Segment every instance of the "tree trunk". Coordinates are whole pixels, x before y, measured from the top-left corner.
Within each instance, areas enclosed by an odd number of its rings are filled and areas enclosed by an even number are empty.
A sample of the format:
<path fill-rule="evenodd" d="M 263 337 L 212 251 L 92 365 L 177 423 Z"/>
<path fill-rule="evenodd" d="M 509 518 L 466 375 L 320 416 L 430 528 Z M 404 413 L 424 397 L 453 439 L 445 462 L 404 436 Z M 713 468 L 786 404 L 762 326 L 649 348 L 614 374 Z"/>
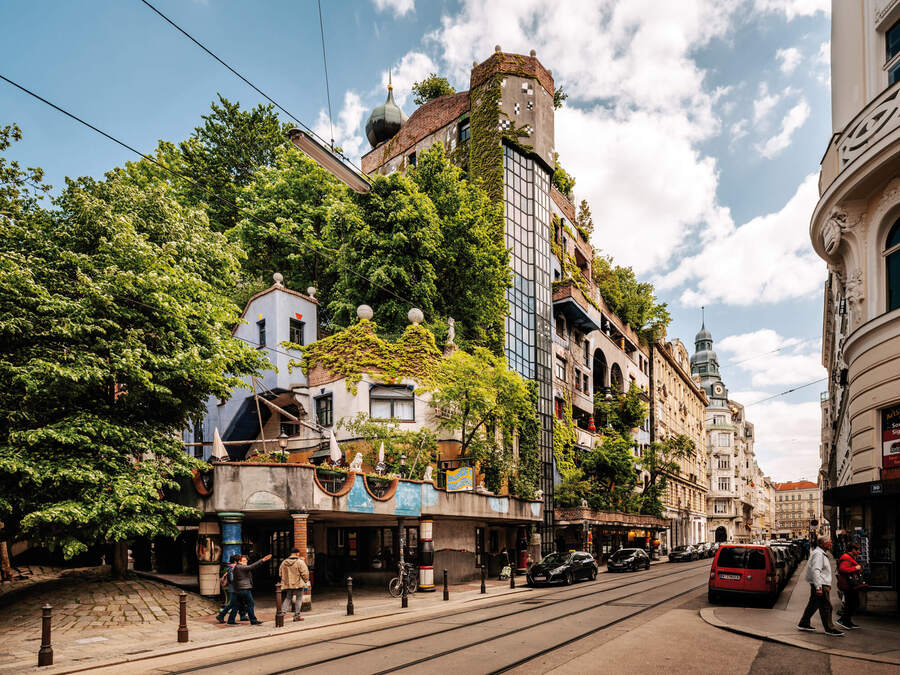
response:
<path fill-rule="evenodd" d="M 0 581 L 10 581 L 12 578 L 12 569 L 8 550 L 7 541 L 4 539 L 0 541 Z"/>
<path fill-rule="evenodd" d="M 112 574 L 113 578 L 122 579 L 126 577 L 128 569 L 128 541 L 120 541 L 118 542 L 113 542 L 111 566 Z"/>

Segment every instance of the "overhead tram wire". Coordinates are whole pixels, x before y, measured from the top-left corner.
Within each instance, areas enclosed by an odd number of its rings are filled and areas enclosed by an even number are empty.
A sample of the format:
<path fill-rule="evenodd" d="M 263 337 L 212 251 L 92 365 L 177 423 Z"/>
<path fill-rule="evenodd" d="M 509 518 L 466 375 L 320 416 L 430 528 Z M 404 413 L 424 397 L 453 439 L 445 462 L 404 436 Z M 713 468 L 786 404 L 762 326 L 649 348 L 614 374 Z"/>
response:
<path fill-rule="evenodd" d="M 309 133 L 326 145 L 345 162 L 358 171 L 361 175 L 365 175 L 361 168 L 341 152 L 334 151 L 334 138 L 330 143 L 323 138 L 307 125 L 227 63 L 208 48 L 153 5 L 147 0 L 139 0 L 144 4 L 223 66 L 293 120 Z M 329 112 L 329 120 L 331 120 L 330 93 L 328 98 Z M 326 67 L 326 90 L 328 86 L 327 77 L 327 64 Z M 324 33 L 323 35 L 323 60 L 324 58 Z M 321 6 L 320 8 L 320 24 L 321 22 Z M 332 136 L 334 135 L 332 126 Z"/>
<path fill-rule="evenodd" d="M 829 378 L 825 377 L 784 391 L 758 400 L 744 406 L 746 408 L 786 395 L 805 388 L 828 380 Z"/>
<path fill-rule="evenodd" d="M 320 28 L 325 80 L 326 92 L 329 115 L 329 121 L 331 133 L 331 142 L 330 147 L 334 152 L 334 141 L 333 120 L 327 64 L 325 41 L 321 0 L 317 0 Z"/>
<path fill-rule="evenodd" d="M 186 181 L 198 188 L 202 187 L 193 179 L 167 166 L 133 147 L 127 143 L 113 136 L 65 109 L 57 105 L 24 86 L 0 74 L 0 79 L 57 111 L 148 161 L 169 173 Z M 412 307 L 416 306 L 414 302 L 401 296 L 389 288 L 381 285 L 350 267 L 335 261 L 336 266 L 367 282 L 373 287 L 381 290 Z M 210 196 L 221 205 L 225 205 L 233 208 L 264 226 L 269 224 L 252 212 L 242 207 L 236 202 L 224 198 L 216 193 Z M 299 239 L 292 239 L 293 242 L 315 253 L 320 253 L 319 249 Z"/>

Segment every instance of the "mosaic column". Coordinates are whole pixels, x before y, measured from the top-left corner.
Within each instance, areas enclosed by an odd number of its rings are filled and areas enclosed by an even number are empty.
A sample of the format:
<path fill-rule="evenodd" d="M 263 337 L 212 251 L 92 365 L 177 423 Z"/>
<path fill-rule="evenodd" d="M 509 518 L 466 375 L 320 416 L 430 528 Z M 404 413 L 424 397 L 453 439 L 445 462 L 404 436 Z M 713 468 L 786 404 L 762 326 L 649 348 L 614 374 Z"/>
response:
<path fill-rule="evenodd" d="M 241 554 L 243 545 L 242 536 L 242 521 L 245 515 L 240 512 L 224 512 L 216 514 L 221 521 L 222 535 L 222 559 L 226 564 L 230 559 L 231 555 L 236 554 Z"/>
<path fill-rule="evenodd" d="M 419 547 L 419 591 L 424 592 L 435 592 L 434 579 L 434 567 L 433 520 L 429 519 L 420 520 Z"/>

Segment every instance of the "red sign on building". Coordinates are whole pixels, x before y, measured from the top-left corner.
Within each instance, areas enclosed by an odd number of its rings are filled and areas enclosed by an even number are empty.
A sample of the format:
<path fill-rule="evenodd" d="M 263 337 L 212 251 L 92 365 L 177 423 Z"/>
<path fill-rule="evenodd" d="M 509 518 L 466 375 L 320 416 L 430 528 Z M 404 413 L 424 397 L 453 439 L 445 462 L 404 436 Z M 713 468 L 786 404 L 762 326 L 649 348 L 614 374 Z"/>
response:
<path fill-rule="evenodd" d="M 882 409 L 883 450 L 883 468 L 889 468 L 900 467 L 900 406 Z"/>

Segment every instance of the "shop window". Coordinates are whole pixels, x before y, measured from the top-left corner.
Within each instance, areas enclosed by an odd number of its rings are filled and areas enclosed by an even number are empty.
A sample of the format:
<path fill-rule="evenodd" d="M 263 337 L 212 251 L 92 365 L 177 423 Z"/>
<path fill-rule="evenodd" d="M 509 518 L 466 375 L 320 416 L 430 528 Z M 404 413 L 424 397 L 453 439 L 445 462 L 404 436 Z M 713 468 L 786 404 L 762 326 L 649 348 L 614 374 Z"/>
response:
<path fill-rule="evenodd" d="M 403 421 L 415 421 L 414 393 L 406 387 L 374 387 L 370 393 L 370 418 L 383 420 L 392 419 Z"/>
<path fill-rule="evenodd" d="M 265 319 L 257 321 L 258 339 L 258 347 L 266 347 L 266 323 Z"/>
<path fill-rule="evenodd" d="M 298 345 L 304 345 L 304 331 L 305 323 L 295 318 L 291 318 L 289 324 L 289 341 Z"/>
<path fill-rule="evenodd" d="M 316 414 L 317 422 L 320 426 L 329 427 L 333 425 L 333 398 L 331 394 L 319 397 L 315 399 Z"/>

